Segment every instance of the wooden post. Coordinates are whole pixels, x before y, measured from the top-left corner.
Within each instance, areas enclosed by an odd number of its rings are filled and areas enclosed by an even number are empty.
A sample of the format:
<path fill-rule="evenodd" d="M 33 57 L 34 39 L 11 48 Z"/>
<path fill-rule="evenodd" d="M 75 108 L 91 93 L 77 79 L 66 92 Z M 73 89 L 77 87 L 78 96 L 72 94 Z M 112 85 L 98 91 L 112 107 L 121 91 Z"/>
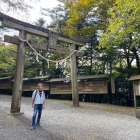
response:
<path fill-rule="evenodd" d="M 134 100 L 134 104 L 135 110 L 137 108 L 136 99 L 136 89 L 137 91 L 136 87 L 137 89 L 136 84 L 137 81 L 133 81 L 133 92 Z"/>
<path fill-rule="evenodd" d="M 78 87 L 77 82 L 77 66 L 76 55 L 76 51 L 71 57 L 71 77 L 72 91 L 72 95 L 73 105 L 74 107 L 78 107 L 79 105 L 79 98 L 78 89 L 77 85 Z M 76 47 L 74 44 L 72 47 L 72 51 L 76 49 Z"/>
<path fill-rule="evenodd" d="M 17 47 L 17 52 L 16 67 L 16 71 L 14 84 L 13 89 L 12 101 L 11 106 L 11 113 L 19 113 L 20 111 L 21 102 L 22 90 L 23 79 L 24 69 L 25 53 L 25 47 L 24 42 L 20 42 L 20 43 Z M 20 31 L 19 36 L 24 39 L 26 39 L 26 35 L 24 31 Z"/>

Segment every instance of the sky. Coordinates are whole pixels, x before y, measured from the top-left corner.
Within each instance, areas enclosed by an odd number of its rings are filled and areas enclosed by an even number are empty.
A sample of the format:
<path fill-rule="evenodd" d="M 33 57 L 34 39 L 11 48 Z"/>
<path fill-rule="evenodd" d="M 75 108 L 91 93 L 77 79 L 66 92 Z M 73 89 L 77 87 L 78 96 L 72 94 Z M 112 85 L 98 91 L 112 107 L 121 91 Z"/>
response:
<path fill-rule="evenodd" d="M 37 20 L 38 19 L 41 17 L 45 19 L 46 20 L 46 24 L 49 24 L 51 22 L 51 18 L 48 16 L 43 16 L 41 13 L 41 9 L 43 8 L 52 9 L 58 5 L 58 4 L 62 4 L 59 1 L 55 0 L 24 0 L 26 4 L 30 5 L 32 8 L 28 10 L 28 12 L 26 13 L 19 10 L 15 11 L 16 10 L 9 10 L 8 12 L 6 5 L 3 4 L 3 12 L 8 15 L 16 18 L 23 21 L 31 23 L 35 23 Z"/>
<path fill-rule="evenodd" d="M 6 4 L 2 3 L 0 3 L 1 5 L 0 4 L 1 8 L 0 6 L 1 9 L 0 10 L 4 13 L 12 17 L 19 19 L 19 20 L 33 24 L 35 24 L 36 21 L 40 18 L 41 18 L 45 19 L 46 23 L 46 25 L 49 25 L 51 22 L 51 18 L 49 16 L 45 16 L 41 14 L 42 9 L 44 8 L 48 9 L 52 9 L 58 5 L 59 4 L 63 4 L 56 0 L 24 0 L 26 4 L 27 4 L 33 8 L 28 9 L 27 13 L 20 10 L 16 10 L 10 9 L 10 11 Z M 18 35 L 18 32 L 14 30 L 9 29 L 5 31 L 4 31 L 0 29 L 0 43 L 2 38 L 3 41 L 4 34 L 11 35 Z"/>

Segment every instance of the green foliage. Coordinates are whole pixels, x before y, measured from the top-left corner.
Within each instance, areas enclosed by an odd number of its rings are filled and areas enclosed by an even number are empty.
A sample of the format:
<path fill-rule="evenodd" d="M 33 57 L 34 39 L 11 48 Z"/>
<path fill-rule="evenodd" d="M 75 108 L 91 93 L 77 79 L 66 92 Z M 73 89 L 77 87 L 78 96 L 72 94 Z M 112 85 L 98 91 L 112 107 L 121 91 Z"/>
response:
<path fill-rule="evenodd" d="M 68 18 L 67 23 L 66 21 L 65 33 L 69 35 L 70 36 L 82 35 L 87 34 L 85 35 L 90 34 L 91 34 L 92 30 L 90 26 L 88 24 L 85 29 L 85 27 L 83 27 L 83 25 L 85 21 L 89 11 L 92 10 L 94 3 L 95 3 L 94 0 L 79 0 L 78 2 L 71 4 L 67 4 L 67 8 L 69 9 Z"/>
<path fill-rule="evenodd" d="M 0 47 L 0 77 L 5 76 L 13 76 L 14 74 L 15 67 L 16 61 L 16 47 L 13 45 L 5 45 L 1 44 Z"/>
<path fill-rule="evenodd" d="M 136 38 L 139 39 L 139 35 L 140 27 L 139 29 L 140 23 L 139 25 L 140 21 L 140 1 L 138 0 L 116 0 L 114 6 L 108 10 L 108 14 L 110 15 L 109 26 L 108 24 L 107 30 L 103 35 L 100 42 L 100 46 L 105 47 L 113 46 L 114 45 L 118 45 L 118 46 L 126 41 L 126 40 L 130 34 L 136 39 Z"/>
<path fill-rule="evenodd" d="M 115 0 L 114 6 L 112 7 L 108 10 L 108 14 L 110 17 L 108 26 L 106 30 L 102 36 L 100 40 L 99 47 L 100 49 L 113 50 L 111 51 L 115 50 L 118 51 L 119 49 L 118 56 L 121 57 L 122 54 L 127 60 L 128 70 L 127 72 L 129 76 L 130 75 L 136 72 L 136 71 L 131 68 L 132 66 L 132 62 L 135 57 L 138 71 L 139 74 L 140 64 L 139 50 L 140 46 L 140 15 L 140 1 L 138 0 Z M 120 50 L 124 50 L 122 51 L 120 53 Z"/>
<path fill-rule="evenodd" d="M 136 60 L 136 65 L 139 72 L 140 66 L 140 60 L 139 56 L 140 40 L 140 1 L 138 0 L 102 0 L 98 1 L 94 0 L 81 0 L 71 3 L 66 4 L 68 11 L 68 20 L 66 21 L 65 32 L 67 34 L 70 36 L 80 37 L 83 39 L 89 39 L 100 30 L 104 33 L 103 34 L 99 34 L 99 42 L 98 49 L 97 49 L 102 56 L 102 57 L 106 57 L 108 58 L 103 60 L 106 66 L 108 63 L 112 63 L 113 71 L 118 72 L 120 72 L 115 70 L 116 66 L 119 63 L 116 61 L 126 61 L 127 65 L 127 66 L 123 67 L 123 70 L 121 67 L 121 72 L 123 73 L 128 73 L 128 76 L 129 75 L 136 72 L 133 68 L 133 61 Z M 89 51 L 88 53 L 92 55 L 93 51 Z M 96 46 L 94 46 L 94 51 L 96 48 Z M 98 64 L 100 63 L 98 60 Z"/>
<path fill-rule="evenodd" d="M 74 3 L 68 4 L 67 5 L 68 10 L 69 8 L 68 19 L 66 23 L 65 32 L 65 33 L 69 35 L 70 36 L 77 36 L 77 35 L 83 38 L 86 37 L 91 37 L 96 31 L 100 29 L 100 30 L 104 30 L 106 28 L 108 21 L 108 12 L 107 14 L 108 9 L 112 6 L 113 2 L 113 0 L 79 0 L 79 1 Z"/>

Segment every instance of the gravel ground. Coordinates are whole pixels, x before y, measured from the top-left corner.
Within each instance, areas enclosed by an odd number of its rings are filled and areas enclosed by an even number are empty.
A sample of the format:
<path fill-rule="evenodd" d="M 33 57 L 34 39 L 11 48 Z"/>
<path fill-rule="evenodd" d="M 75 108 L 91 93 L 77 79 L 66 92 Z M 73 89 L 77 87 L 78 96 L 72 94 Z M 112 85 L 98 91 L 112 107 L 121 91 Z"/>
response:
<path fill-rule="evenodd" d="M 140 120 L 136 119 L 133 107 L 132 108 L 113 106 L 111 105 L 99 104 L 81 103 L 79 108 L 73 108 L 72 103 L 69 101 L 47 100 L 47 107 L 44 111 L 42 117 L 41 123 L 41 127 L 35 130 L 30 130 L 31 124 L 32 109 L 31 106 L 31 98 L 22 98 L 22 105 L 21 112 L 25 112 L 23 115 L 13 116 L 9 114 L 11 97 L 7 96 L 0 95 L 0 140 L 140 140 Z"/>

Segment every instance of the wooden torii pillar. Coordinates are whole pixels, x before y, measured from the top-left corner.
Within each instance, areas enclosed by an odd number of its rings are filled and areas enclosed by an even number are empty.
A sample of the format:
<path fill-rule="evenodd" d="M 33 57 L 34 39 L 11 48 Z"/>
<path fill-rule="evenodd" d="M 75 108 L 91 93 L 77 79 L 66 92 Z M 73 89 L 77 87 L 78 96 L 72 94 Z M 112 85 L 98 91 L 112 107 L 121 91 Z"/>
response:
<path fill-rule="evenodd" d="M 13 90 L 13 92 L 11 106 L 11 113 L 19 113 L 20 111 L 21 103 L 22 89 L 23 81 L 24 69 L 25 53 L 25 47 L 24 42 L 20 42 L 17 47 L 17 51 L 16 66 L 16 71 L 14 83 Z M 20 31 L 19 33 L 19 37 L 24 38 L 22 39 L 26 39 L 26 35 L 25 31 Z"/>
<path fill-rule="evenodd" d="M 77 52 L 74 52 L 71 57 L 71 77 L 72 91 L 72 97 L 73 105 L 74 107 L 78 107 L 79 105 L 79 97 L 78 90 L 77 75 L 77 58 L 76 60 L 77 56 Z M 73 51 L 76 50 L 76 46 L 74 43 L 71 47 L 72 52 Z"/>

